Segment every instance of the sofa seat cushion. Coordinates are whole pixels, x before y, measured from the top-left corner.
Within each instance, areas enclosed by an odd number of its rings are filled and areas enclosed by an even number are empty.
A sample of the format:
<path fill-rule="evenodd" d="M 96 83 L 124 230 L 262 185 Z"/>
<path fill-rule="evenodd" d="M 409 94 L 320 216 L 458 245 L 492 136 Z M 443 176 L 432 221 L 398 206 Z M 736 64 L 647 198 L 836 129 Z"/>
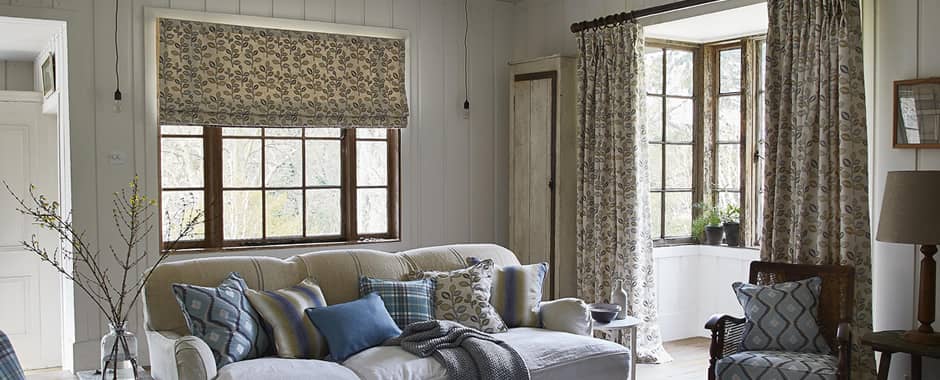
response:
<path fill-rule="evenodd" d="M 529 368 L 532 378 L 541 380 L 568 379 L 589 380 L 599 379 L 628 378 L 630 354 L 626 348 L 618 344 L 585 336 L 534 328 L 514 328 L 505 333 L 492 334 L 501 339 L 519 352 Z M 423 379 L 438 380 L 446 380 L 446 371 L 434 358 L 419 358 L 397 347 L 385 347 L 370 348 L 347 359 L 343 364 L 365 380 L 380 379 L 413 380 Z"/>
<path fill-rule="evenodd" d="M 219 370 L 216 380 L 274 379 L 283 380 L 309 380 L 314 373 L 316 378 L 342 380 L 359 380 L 358 376 L 349 369 L 337 363 L 320 360 L 304 359 L 289 359 L 269 357 L 241 361 L 227 365 Z"/>
<path fill-rule="evenodd" d="M 742 380 L 757 379 L 803 380 L 835 380 L 838 366 L 838 360 L 835 356 L 823 354 L 773 351 L 744 351 L 722 358 L 716 364 L 716 371 L 718 379 L 738 379 Z"/>

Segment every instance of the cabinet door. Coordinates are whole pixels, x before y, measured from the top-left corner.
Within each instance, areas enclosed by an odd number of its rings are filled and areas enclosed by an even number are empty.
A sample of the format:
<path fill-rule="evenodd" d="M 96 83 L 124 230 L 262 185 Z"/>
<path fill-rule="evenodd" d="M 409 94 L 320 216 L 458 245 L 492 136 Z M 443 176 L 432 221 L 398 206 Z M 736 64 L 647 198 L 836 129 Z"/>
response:
<path fill-rule="evenodd" d="M 544 77 L 532 75 L 517 77 L 513 84 L 513 118 L 511 138 L 510 215 L 510 247 L 523 264 L 546 262 L 553 265 L 553 227 L 554 223 L 553 196 L 553 149 L 555 85 L 554 76 Z M 543 282 L 543 300 L 553 296 L 551 269 Z"/>

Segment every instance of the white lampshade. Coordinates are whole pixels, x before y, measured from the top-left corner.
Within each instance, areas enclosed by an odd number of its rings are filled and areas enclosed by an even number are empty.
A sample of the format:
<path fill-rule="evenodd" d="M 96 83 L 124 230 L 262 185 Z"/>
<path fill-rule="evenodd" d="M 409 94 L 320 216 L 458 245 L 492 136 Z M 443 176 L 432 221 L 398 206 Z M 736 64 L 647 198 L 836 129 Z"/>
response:
<path fill-rule="evenodd" d="M 893 171 L 888 173 L 883 198 L 882 208 L 876 237 L 878 241 L 886 242 L 916 244 L 940 244 L 940 171 Z"/>

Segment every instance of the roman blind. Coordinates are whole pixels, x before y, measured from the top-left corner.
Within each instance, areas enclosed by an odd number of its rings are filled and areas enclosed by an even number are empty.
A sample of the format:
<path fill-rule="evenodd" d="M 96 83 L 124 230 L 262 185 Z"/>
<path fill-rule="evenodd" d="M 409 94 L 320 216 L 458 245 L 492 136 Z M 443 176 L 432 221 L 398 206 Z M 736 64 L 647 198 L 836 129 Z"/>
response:
<path fill-rule="evenodd" d="M 405 82 L 405 40 L 398 39 L 262 28 L 164 18 L 159 20 L 158 58 L 159 121 L 165 125 L 243 126 L 261 127 L 402 128 L 407 127 L 408 109 Z"/>

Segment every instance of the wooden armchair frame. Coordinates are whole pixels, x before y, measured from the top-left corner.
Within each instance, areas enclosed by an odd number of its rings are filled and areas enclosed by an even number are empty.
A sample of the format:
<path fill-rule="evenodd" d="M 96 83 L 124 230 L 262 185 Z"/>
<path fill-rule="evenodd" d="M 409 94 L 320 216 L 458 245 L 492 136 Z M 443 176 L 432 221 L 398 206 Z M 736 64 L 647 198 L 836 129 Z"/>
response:
<path fill-rule="evenodd" d="M 784 282 L 801 280 L 817 276 L 823 279 L 818 314 L 822 334 L 831 347 L 835 348 L 838 362 L 837 380 L 850 380 L 851 333 L 850 324 L 854 310 L 854 268 L 850 266 L 832 265 L 814 265 L 759 262 L 751 262 L 749 272 L 749 282 L 758 285 L 771 285 Z M 727 315 L 715 314 L 707 321 L 705 328 L 711 331 L 710 359 L 708 373 L 708 380 L 716 380 L 716 363 L 722 358 L 739 352 L 745 325 L 745 319 Z"/>

